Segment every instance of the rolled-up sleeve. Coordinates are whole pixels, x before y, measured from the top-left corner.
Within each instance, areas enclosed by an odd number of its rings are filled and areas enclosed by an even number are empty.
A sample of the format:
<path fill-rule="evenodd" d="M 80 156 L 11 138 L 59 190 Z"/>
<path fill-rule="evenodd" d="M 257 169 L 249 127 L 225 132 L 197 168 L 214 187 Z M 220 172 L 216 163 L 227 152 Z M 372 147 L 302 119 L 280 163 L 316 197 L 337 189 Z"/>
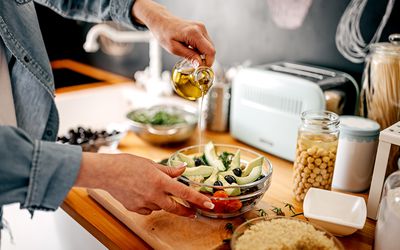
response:
<path fill-rule="evenodd" d="M 63 145 L 52 142 L 33 140 L 25 133 L 21 130 L 13 127 L 4 126 L 0 126 L 0 206 L 12 203 L 20 203 L 22 208 L 27 208 L 32 214 L 35 209 L 44 210 L 55 210 L 62 202 L 74 183 L 79 171 L 82 154 L 81 147 L 68 145 Z"/>
<path fill-rule="evenodd" d="M 84 21 L 98 23 L 106 21 L 112 21 L 128 28 L 134 28 L 138 30 L 143 30 L 147 28 L 145 26 L 135 21 L 132 15 L 132 7 L 136 0 L 99 0 L 95 1 L 91 0 L 35 0 L 35 2 L 48 7 L 63 16 L 67 18 Z"/>

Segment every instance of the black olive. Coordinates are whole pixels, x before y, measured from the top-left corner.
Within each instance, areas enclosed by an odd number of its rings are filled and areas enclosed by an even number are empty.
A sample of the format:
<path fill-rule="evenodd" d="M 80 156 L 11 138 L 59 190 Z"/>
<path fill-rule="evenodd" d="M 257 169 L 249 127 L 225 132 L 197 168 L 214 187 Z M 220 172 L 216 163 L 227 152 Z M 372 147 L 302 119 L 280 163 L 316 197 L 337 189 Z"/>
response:
<path fill-rule="evenodd" d="M 195 166 L 197 166 L 204 165 L 201 159 L 197 158 L 195 160 Z"/>
<path fill-rule="evenodd" d="M 257 181 L 262 179 L 266 176 L 262 175 L 258 177 L 255 181 Z"/>
<path fill-rule="evenodd" d="M 225 179 L 229 184 L 236 183 L 236 180 L 234 176 L 230 175 L 227 175 L 224 177 Z"/>
<path fill-rule="evenodd" d="M 233 168 L 233 172 L 236 176 L 240 177 L 242 175 L 242 171 L 241 168 L 235 168 L 234 170 Z"/>
<path fill-rule="evenodd" d="M 217 180 L 218 181 L 215 181 L 213 185 L 216 186 L 223 186 L 223 183 L 221 181 Z"/>
<path fill-rule="evenodd" d="M 188 186 L 189 186 L 189 179 L 185 176 L 180 176 L 178 179 L 178 181 Z"/>
<path fill-rule="evenodd" d="M 218 180 L 214 182 L 213 186 L 223 186 L 223 183 L 220 181 Z M 219 188 L 213 188 L 213 191 L 214 193 L 220 190 L 223 190 Z"/>

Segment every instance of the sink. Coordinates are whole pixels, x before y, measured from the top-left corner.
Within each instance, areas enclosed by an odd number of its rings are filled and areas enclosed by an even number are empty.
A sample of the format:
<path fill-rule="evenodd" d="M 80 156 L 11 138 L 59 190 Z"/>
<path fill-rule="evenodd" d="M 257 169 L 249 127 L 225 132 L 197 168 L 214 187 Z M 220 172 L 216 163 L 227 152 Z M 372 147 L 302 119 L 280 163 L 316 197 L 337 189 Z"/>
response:
<path fill-rule="evenodd" d="M 161 104 L 184 105 L 197 106 L 195 102 L 191 102 L 178 97 L 167 97 L 151 96 L 143 90 L 136 88 L 133 82 L 129 82 L 121 84 L 115 84 L 99 87 L 74 91 L 58 94 L 55 99 L 59 111 L 60 121 L 59 135 L 66 134 L 70 128 L 74 128 L 80 125 L 94 129 L 102 129 L 106 128 L 111 124 L 126 122 L 126 114 L 131 110 L 135 108 L 147 107 Z"/>

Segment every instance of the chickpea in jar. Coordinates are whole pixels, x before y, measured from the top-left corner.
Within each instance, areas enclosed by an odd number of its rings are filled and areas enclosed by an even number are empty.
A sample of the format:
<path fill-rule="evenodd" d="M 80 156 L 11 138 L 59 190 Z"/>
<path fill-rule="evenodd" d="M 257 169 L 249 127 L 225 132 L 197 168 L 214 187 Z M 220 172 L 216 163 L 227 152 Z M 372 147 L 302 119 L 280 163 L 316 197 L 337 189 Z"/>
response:
<path fill-rule="evenodd" d="M 293 196 L 298 201 L 303 201 L 308 190 L 312 187 L 330 190 L 331 188 L 337 148 L 338 142 L 338 129 L 329 128 L 332 130 L 327 129 L 323 130 L 317 129 L 319 127 L 307 126 L 299 128 L 296 151 L 293 169 Z M 338 126 L 338 121 L 334 128 Z"/>

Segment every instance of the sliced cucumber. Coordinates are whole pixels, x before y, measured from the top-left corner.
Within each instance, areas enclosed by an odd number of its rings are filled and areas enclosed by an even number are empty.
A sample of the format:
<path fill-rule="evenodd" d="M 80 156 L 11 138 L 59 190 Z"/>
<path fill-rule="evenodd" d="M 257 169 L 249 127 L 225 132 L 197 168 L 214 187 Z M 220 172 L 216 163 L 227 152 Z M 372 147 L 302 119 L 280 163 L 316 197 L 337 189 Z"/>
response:
<path fill-rule="evenodd" d="M 209 185 L 215 185 L 213 184 L 217 181 L 218 177 L 218 169 L 214 168 L 213 172 L 212 173 L 204 182 L 204 184 Z M 203 186 L 201 190 L 202 191 L 213 193 L 213 188 L 209 187 L 207 187 Z"/>
<path fill-rule="evenodd" d="M 187 167 L 194 167 L 195 165 L 195 163 L 192 157 L 190 157 L 182 153 L 178 153 L 177 155 L 178 159 L 182 161 L 182 162 L 186 162 L 187 163 Z"/>
<path fill-rule="evenodd" d="M 215 167 L 218 168 L 219 171 L 225 171 L 225 167 L 221 160 L 219 160 L 215 150 L 214 144 L 211 141 L 205 145 L 205 147 L 204 151 L 206 159 L 210 165 Z"/>
<path fill-rule="evenodd" d="M 247 184 L 253 182 L 262 175 L 262 166 L 258 166 L 253 168 L 248 176 L 242 177 L 236 177 L 237 184 L 242 185 Z"/>
<path fill-rule="evenodd" d="M 232 159 L 231 163 L 229 167 L 229 169 L 233 169 L 241 167 L 240 166 L 240 150 L 237 150 L 237 151 Z"/>
<path fill-rule="evenodd" d="M 224 188 L 224 191 L 230 196 L 237 196 L 241 194 L 241 192 L 240 188 L 234 188 L 239 184 L 234 183 L 230 184 L 225 180 L 224 176 L 220 175 L 218 176 L 218 180 L 222 182 L 224 187 L 227 186 L 232 186 L 232 188 Z"/>
<path fill-rule="evenodd" d="M 243 170 L 242 175 L 243 177 L 248 176 L 255 167 L 262 166 L 264 163 L 264 157 L 262 156 L 259 157 L 249 162 L 245 169 Z"/>
<path fill-rule="evenodd" d="M 214 167 L 210 166 L 205 166 L 203 165 L 201 166 L 189 168 L 186 168 L 182 175 L 187 177 L 192 176 L 201 176 L 206 177 L 210 176 L 213 172 L 214 171 Z"/>

